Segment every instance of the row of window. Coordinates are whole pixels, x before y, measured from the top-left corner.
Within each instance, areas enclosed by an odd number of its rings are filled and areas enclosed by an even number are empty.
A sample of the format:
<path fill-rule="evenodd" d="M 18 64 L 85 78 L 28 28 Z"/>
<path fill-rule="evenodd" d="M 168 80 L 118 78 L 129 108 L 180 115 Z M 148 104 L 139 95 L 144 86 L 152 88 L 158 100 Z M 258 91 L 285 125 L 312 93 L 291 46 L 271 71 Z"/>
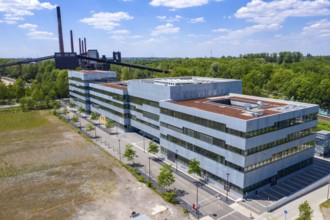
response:
<path fill-rule="evenodd" d="M 91 102 L 92 106 L 97 109 L 101 109 L 105 111 L 109 112 L 120 117 L 125 118 L 130 118 L 130 114 L 126 114 L 118 112 L 114 110 L 101 105 L 97 103 Z"/>
<path fill-rule="evenodd" d="M 309 142 L 302 145 L 297 146 L 281 152 L 275 154 L 270 158 L 254 164 L 249 166 L 245 168 L 245 172 L 249 172 L 255 169 L 257 169 L 261 167 L 276 161 L 287 157 L 310 148 L 314 147 L 314 142 Z"/>
<path fill-rule="evenodd" d="M 182 147 L 199 154 L 204 156 L 217 162 L 223 164 L 225 164 L 225 158 L 222 156 L 215 153 L 202 148 L 188 142 L 187 142 L 175 137 L 174 136 L 161 134 L 161 137 L 166 140 Z"/>
<path fill-rule="evenodd" d="M 312 128 L 311 128 L 296 132 L 290 134 L 285 138 L 281 139 L 262 145 L 247 150 L 246 155 L 250 155 L 258 152 L 272 148 L 282 144 L 290 142 L 294 140 L 301 139 L 299 138 L 305 137 L 312 134 L 316 132 L 316 128 L 314 127 Z"/>
<path fill-rule="evenodd" d="M 69 87 L 73 87 L 81 89 L 87 91 L 90 89 L 89 86 L 84 86 L 78 85 L 71 83 L 69 83 Z"/>
<path fill-rule="evenodd" d="M 145 99 L 133 96 L 131 96 L 129 97 L 130 101 L 131 102 L 142 106 L 143 104 L 159 108 L 159 103 L 157 102 Z"/>
<path fill-rule="evenodd" d="M 274 126 L 269 127 L 249 132 L 243 132 L 228 128 L 226 128 L 226 125 L 222 123 L 217 122 L 196 116 L 191 115 L 164 108 L 161 108 L 161 113 L 172 117 L 187 121 L 192 123 L 201 125 L 210 128 L 230 134 L 241 137 L 246 138 L 248 138 L 256 136 L 277 130 L 278 130 L 282 129 L 286 127 L 293 126 L 299 123 L 303 123 L 317 119 L 317 113 L 306 115 L 299 117 L 281 121 L 275 123 Z"/>
<path fill-rule="evenodd" d="M 162 126 L 175 131 L 186 135 L 197 139 L 213 145 L 216 146 L 217 146 L 235 153 L 242 155 L 244 155 L 244 150 L 225 144 L 225 141 L 211 136 L 205 134 L 200 132 L 198 132 L 188 128 L 182 128 L 182 129 L 172 125 L 168 124 L 164 122 L 160 122 L 161 126 Z"/>
<path fill-rule="evenodd" d="M 142 120 L 138 118 L 134 115 L 131 115 L 131 120 L 134 120 L 138 122 L 153 128 L 157 130 L 159 130 L 159 126 L 152 124 L 148 122 Z"/>
<path fill-rule="evenodd" d="M 92 91 L 102 94 L 110 96 L 114 99 L 122 102 L 128 102 L 129 100 L 129 99 L 128 95 L 123 95 L 107 91 L 95 88 L 90 87 L 90 91 Z"/>
<path fill-rule="evenodd" d="M 70 96 L 74 96 L 76 98 L 80 98 L 76 96 L 78 95 L 85 98 L 86 98 L 86 95 L 78 91 L 69 90 Z M 86 102 L 86 103 L 90 101 L 85 100 L 84 103 Z"/>
<path fill-rule="evenodd" d="M 175 131 L 179 133 L 185 134 L 189 136 L 205 142 L 222 148 L 238 154 L 241 155 L 247 156 L 265 150 L 275 147 L 279 145 L 293 141 L 309 135 L 313 133 L 314 133 L 316 128 L 311 128 L 289 134 L 287 137 L 273 142 L 258 146 L 245 151 L 236 147 L 231 146 L 225 143 L 225 141 L 205 134 L 198 132 L 188 128 L 182 128 L 182 129 L 164 122 L 160 122 L 161 126 L 162 126 Z"/>
<path fill-rule="evenodd" d="M 280 178 L 290 174 L 307 166 L 313 163 L 313 158 L 310 158 L 295 164 L 282 170 L 278 171 L 278 176 L 277 174 L 276 178 Z M 244 188 L 243 193 L 250 192 L 255 190 L 272 182 L 272 177 L 270 177 L 263 180 L 249 186 Z"/>
<path fill-rule="evenodd" d="M 123 109 L 129 109 L 129 104 L 125 104 L 119 103 L 112 101 L 111 101 L 107 99 L 102 98 L 91 94 L 90 97 L 98 100 L 104 103 L 106 103 L 117 107 Z"/>

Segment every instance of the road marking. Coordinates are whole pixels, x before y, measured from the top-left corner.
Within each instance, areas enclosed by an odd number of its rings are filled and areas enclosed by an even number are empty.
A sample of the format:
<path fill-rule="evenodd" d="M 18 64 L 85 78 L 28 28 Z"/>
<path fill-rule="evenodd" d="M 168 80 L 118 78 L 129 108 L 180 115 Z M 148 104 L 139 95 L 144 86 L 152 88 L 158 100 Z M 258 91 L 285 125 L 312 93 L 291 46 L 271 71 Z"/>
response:
<path fill-rule="evenodd" d="M 218 220 L 222 219 L 236 212 L 235 210 L 217 219 Z"/>

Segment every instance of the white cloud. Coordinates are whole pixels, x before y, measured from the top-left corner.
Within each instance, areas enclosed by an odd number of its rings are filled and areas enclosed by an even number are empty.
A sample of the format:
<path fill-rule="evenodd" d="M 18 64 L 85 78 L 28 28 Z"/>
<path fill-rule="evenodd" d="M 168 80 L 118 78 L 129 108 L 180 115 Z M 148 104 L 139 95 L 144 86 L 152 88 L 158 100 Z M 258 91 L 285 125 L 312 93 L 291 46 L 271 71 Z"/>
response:
<path fill-rule="evenodd" d="M 25 23 L 25 24 L 18 25 L 19 28 L 26 29 L 32 31 L 37 29 L 38 27 L 38 25 L 34 24 Z"/>
<path fill-rule="evenodd" d="M 180 28 L 178 27 L 176 27 L 172 24 L 168 23 L 164 25 L 160 25 L 155 28 L 156 29 L 152 31 L 151 35 L 154 36 L 160 35 L 163 34 L 171 34 L 179 32 Z"/>
<path fill-rule="evenodd" d="M 192 7 L 206 5 L 204 4 L 208 4 L 209 1 L 207 0 L 152 0 L 149 4 L 156 7 L 161 6 L 163 6 L 173 8 L 175 9 Z"/>
<path fill-rule="evenodd" d="M 114 30 L 110 32 L 113 34 L 119 34 L 117 35 L 121 34 L 122 35 L 131 33 L 127 30 Z"/>
<path fill-rule="evenodd" d="M 160 20 L 166 20 L 167 17 L 165 16 L 157 16 L 156 18 Z"/>
<path fill-rule="evenodd" d="M 218 29 L 213 29 L 212 32 L 218 32 L 223 33 L 224 32 L 228 32 L 231 30 L 224 28 L 220 28 Z"/>
<path fill-rule="evenodd" d="M 195 23 L 200 23 L 205 22 L 205 21 L 204 17 L 197 17 L 199 18 L 190 19 L 190 21 L 189 22 L 194 24 Z"/>
<path fill-rule="evenodd" d="M 28 36 L 33 39 L 38 39 L 53 40 L 57 40 L 57 36 L 56 38 L 53 33 L 44 31 L 32 31 L 28 33 L 27 32 L 27 36 Z"/>
<path fill-rule="evenodd" d="M 126 12 L 118 12 L 114 13 L 106 12 L 98 12 L 100 13 L 95 13 L 91 16 L 93 17 L 85 18 L 81 19 L 80 22 L 85 23 L 92 26 L 97 29 L 101 29 L 103 30 L 110 31 L 114 29 L 115 27 L 120 26 L 120 23 L 119 22 L 123 20 L 130 20 L 134 18 L 135 17 L 131 16 Z"/>
<path fill-rule="evenodd" d="M 322 20 L 311 23 L 310 25 L 303 28 L 303 34 L 306 35 L 313 35 L 317 38 L 325 38 L 330 37 L 330 21 L 329 21 L 326 19 L 322 19 Z"/>
<path fill-rule="evenodd" d="M 40 0 L 2 0 L 0 4 L 0 12 L 4 12 L 4 17 L 3 21 L 9 24 L 16 24 L 18 20 L 19 21 L 24 20 L 24 17 L 33 15 L 35 14 L 31 11 L 37 10 L 48 9 L 54 9 L 56 6 L 48 2 L 44 2 L 42 3 L 38 1 Z"/>
<path fill-rule="evenodd" d="M 158 16 L 156 18 L 162 21 L 166 21 L 168 23 L 176 22 L 181 20 L 182 18 L 182 16 L 178 15 L 177 15 L 174 17 Z"/>
<path fill-rule="evenodd" d="M 239 9 L 235 14 L 235 18 L 244 18 L 256 23 L 263 24 L 280 24 L 290 17 L 301 17 L 312 16 L 329 15 L 330 11 L 328 8 L 330 5 L 330 0 L 316 0 L 312 1 L 292 0 L 286 0 L 268 1 L 266 2 L 262 0 L 253 0 L 245 6 Z"/>

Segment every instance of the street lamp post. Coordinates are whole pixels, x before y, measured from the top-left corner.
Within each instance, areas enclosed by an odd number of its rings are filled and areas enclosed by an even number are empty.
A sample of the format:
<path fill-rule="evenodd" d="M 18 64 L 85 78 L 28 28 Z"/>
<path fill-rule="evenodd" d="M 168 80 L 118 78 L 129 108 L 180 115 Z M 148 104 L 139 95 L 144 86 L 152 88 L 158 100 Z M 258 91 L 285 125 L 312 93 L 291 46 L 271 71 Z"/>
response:
<path fill-rule="evenodd" d="M 328 185 L 327 198 L 328 199 L 329 199 L 329 195 L 330 187 L 330 182 L 329 180 Z"/>
<path fill-rule="evenodd" d="M 119 148 L 119 153 L 118 151 L 119 155 L 120 161 L 121 159 L 121 150 L 120 141 L 122 140 L 118 139 L 119 146 L 118 144 Z"/>
<path fill-rule="evenodd" d="M 286 220 L 286 216 L 288 212 L 287 210 L 284 210 L 285 220 Z"/>
<path fill-rule="evenodd" d="M 143 142 L 144 154 L 145 152 L 145 137 L 143 132 Z"/>
<path fill-rule="evenodd" d="M 197 190 L 196 195 L 196 209 L 197 219 L 199 220 L 199 215 L 198 206 L 199 208 L 198 201 L 198 188 L 199 186 L 197 182 L 196 184 L 196 192 Z"/>
<path fill-rule="evenodd" d="M 231 174 L 227 173 L 226 176 L 227 174 L 226 188 L 226 201 L 228 201 L 228 197 L 229 187 L 229 175 Z"/>
<path fill-rule="evenodd" d="M 149 182 L 151 178 L 150 173 L 150 157 L 148 157 L 149 164 L 148 168 L 149 166 Z"/>
<path fill-rule="evenodd" d="M 178 170 L 178 150 L 176 150 L 175 160 L 176 159 L 175 161 L 176 163 L 176 173 Z"/>

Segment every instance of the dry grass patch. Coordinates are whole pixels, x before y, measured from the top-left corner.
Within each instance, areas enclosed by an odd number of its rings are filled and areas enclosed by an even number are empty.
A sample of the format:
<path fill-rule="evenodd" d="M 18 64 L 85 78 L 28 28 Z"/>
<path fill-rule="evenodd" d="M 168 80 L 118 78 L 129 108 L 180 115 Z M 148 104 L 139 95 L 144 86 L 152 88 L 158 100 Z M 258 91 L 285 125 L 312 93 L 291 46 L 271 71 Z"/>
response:
<path fill-rule="evenodd" d="M 98 148 L 85 141 L 82 137 L 75 133 L 64 123 L 53 116 L 49 115 L 47 111 L 39 111 L 37 112 L 0 113 L 0 121 L 5 123 L 0 123 L 0 181 L 0 219 L 65 219 L 69 218 L 85 204 L 91 202 L 100 197 L 105 195 L 109 196 L 115 188 L 114 172 L 111 169 L 112 165 L 112 161 Z"/>

